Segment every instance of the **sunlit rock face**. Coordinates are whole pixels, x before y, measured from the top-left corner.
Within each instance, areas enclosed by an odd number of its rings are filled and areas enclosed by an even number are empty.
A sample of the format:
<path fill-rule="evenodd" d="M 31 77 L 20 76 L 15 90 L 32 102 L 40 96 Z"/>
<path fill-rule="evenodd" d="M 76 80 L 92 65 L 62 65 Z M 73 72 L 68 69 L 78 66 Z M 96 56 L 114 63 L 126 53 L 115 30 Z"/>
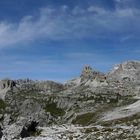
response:
<path fill-rule="evenodd" d="M 83 78 L 88 78 L 86 79 L 90 78 L 88 79 L 92 78 L 90 79 L 95 78 L 95 76 L 95 74 L 96 76 L 95 71 L 93 71 L 92 67 L 88 66 L 85 66 L 82 71 L 81 76 Z"/>
<path fill-rule="evenodd" d="M 86 66 L 83 68 L 80 78 L 81 76 L 81 80 L 88 79 L 94 80 L 95 79 L 99 81 L 105 81 L 106 79 L 105 74 L 102 73 L 98 71 L 93 70 L 92 67 L 88 66 Z"/>
<path fill-rule="evenodd" d="M 110 79 L 118 81 L 132 81 L 136 82 L 134 81 L 140 82 L 140 62 L 138 61 L 128 61 L 126 62 L 125 62 L 121 64 L 115 66 L 112 71 L 108 73 L 107 77 Z"/>
<path fill-rule="evenodd" d="M 102 73 L 91 68 L 93 67 L 89 66 L 84 66 L 86 67 L 82 67 L 84 68 L 82 69 L 80 77 L 78 77 L 74 79 L 67 81 L 65 84 L 66 87 L 71 87 L 85 85 L 89 86 L 96 87 L 104 85 L 107 85 L 106 81 L 106 77 L 105 74 Z"/>
<path fill-rule="evenodd" d="M 13 80 L 7 79 L 3 79 L 5 80 L 1 80 L 0 83 L 0 99 L 3 99 L 4 100 L 7 92 L 12 89 L 16 86 L 16 84 Z"/>

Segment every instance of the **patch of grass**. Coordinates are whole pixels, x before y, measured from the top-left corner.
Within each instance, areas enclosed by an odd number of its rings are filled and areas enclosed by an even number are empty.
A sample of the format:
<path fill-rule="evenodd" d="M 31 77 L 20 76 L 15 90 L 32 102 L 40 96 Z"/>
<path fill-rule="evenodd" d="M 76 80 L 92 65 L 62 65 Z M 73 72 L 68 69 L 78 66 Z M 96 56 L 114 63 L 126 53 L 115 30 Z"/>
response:
<path fill-rule="evenodd" d="M 1 98 L 0 101 L 0 114 L 3 114 L 5 111 L 5 109 L 7 105 Z"/>
<path fill-rule="evenodd" d="M 37 129 L 35 132 L 31 132 L 31 136 L 32 136 L 36 137 L 40 135 L 42 131 L 41 129 Z"/>
<path fill-rule="evenodd" d="M 92 133 L 94 131 L 90 128 L 87 128 L 85 131 L 86 134 Z"/>
<path fill-rule="evenodd" d="M 85 125 L 83 126 L 88 125 L 93 123 L 97 124 L 100 123 L 98 119 L 102 116 L 104 112 L 109 111 L 110 111 L 115 107 L 117 106 L 117 103 L 113 103 L 111 102 L 109 103 L 103 103 L 102 105 L 98 104 L 99 105 L 95 104 L 97 105 L 96 108 L 94 108 L 93 112 L 86 113 L 81 115 L 79 115 L 71 122 L 74 124 L 76 124 Z M 95 106 L 93 105 L 86 104 L 89 105 L 86 107 L 91 106 Z"/>
<path fill-rule="evenodd" d="M 72 121 L 73 124 L 79 124 L 84 126 L 89 124 L 92 120 L 94 116 L 94 113 L 85 113 L 87 114 L 78 115 L 75 120 Z"/>
<path fill-rule="evenodd" d="M 73 140 L 73 136 L 69 136 L 69 140 Z"/>
<path fill-rule="evenodd" d="M 56 103 L 49 103 L 51 104 L 46 104 L 45 110 L 47 111 L 45 112 L 51 112 L 49 113 L 53 116 L 61 116 L 65 115 L 65 111 L 62 109 L 57 107 Z"/>
<path fill-rule="evenodd" d="M 134 115 L 123 118 L 118 119 L 104 122 L 101 123 L 102 126 L 112 126 L 116 124 L 121 124 L 125 123 L 127 126 L 132 125 L 137 126 L 139 123 L 138 119 L 140 118 L 140 113 L 136 113 L 138 114 L 134 114 Z M 136 121 L 137 122 L 134 121 L 135 119 Z"/>
<path fill-rule="evenodd" d="M 0 109 L 5 109 L 6 105 L 6 104 L 1 98 L 0 100 Z"/>
<path fill-rule="evenodd" d="M 140 113 L 138 113 L 131 116 L 128 116 L 128 117 L 122 118 L 114 121 L 114 123 L 116 123 L 116 124 L 126 123 L 126 124 L 129 124 L 130 123 L 130 126 L 131 124 L 135 124 L 136 125 L 133 121 L 136 120 L 140 118 Z M 138 124 L 137 125 L 138 125 Z"/>

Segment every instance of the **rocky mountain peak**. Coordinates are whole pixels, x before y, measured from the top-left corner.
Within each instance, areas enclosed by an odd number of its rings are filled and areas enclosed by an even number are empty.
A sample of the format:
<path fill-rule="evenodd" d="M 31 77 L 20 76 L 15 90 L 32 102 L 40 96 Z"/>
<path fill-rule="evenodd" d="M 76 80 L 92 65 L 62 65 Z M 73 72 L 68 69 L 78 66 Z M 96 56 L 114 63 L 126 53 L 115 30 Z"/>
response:
<path fill-rule="evenodd" d="M 126 62 L 116 65 L 108 74 L 108 78 L 111 79 L 121 81 L 128 79 L 126 80 L 130 81 L 135 81 L 140 80 L 140 62 L 138 61 L 126 61 Z"/>
<path fill-rule="evenodd" d="M 67 81 L 65 85 L 67 87 L 71 87 L 75 86 L 86 85 L 90 86 L 90 85 L 94 87 L 97 87 L 103 85 L 103 83 L 106 84 L 106 78 L 105 74 L 102 73 L 93 69 L 91 66 L 87 65 L 83 67 L 82 71 L 80 76 L 74 79 Z"/>
<path fill-rule="evenodd" d="M 126 67 L 124 68 L 131 69 L 140 69 L 140 62 L 138 61 L 127 61 L 121 64 L 124 66 Z"/>
<path fill-rule="evenodd" d="M 88 65 L 84 67 L 81 74 L 81 77 L 86 78 L 93 78 L 94 75 L 93 74 L 94 72 L 91 66 Z"/>
<path fill-rule="evenodd" d="M 83 81 L 83 79 L 87 79 L 90 80 L 88 79 L 92 80 L 97 79 L 95 80 L 101 81 L 105 81 L 106 79 L 105 75 L 102 73 L 93 69 L 91 66 L 88 65 L 84 67 L 82 71 L 81 76 L 80 76 Z"/>

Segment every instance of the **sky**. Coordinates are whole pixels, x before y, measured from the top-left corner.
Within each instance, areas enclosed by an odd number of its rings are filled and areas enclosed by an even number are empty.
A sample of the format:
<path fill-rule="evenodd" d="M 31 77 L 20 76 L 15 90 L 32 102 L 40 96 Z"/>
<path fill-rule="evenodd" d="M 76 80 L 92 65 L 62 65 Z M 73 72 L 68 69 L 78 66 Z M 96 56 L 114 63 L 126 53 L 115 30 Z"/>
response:
<path fill-rule="evenodd" d="M 86 65 L 91 65 L 96 70 L 106 73 L 110 71 L 114 65 L 130 60 L 140 60 L 140 0 L 13 0 L 0 0 L 0 79 L 7 78 L 15 79 L 24 78 L 30 78 L 36 80 L 53 80 L 63 82 L 79 76 L 83 67 Z"/>

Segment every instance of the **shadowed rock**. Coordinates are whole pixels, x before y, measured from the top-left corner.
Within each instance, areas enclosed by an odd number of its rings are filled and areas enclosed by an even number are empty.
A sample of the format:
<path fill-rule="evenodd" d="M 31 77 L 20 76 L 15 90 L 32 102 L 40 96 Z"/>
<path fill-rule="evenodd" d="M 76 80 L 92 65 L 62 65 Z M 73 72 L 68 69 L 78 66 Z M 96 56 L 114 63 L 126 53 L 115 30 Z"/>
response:
<path fill-rule="evenodd" d="M 33 135 L 35 133 L 36 133 L 37 128 L 36 130 L 36 128 L 38 124 L 38 122 L 34 121 L 31 122 L 31 123 L 26 126 L 24 126 L 20 134 L 21 138 L 29 137 Z"/>

